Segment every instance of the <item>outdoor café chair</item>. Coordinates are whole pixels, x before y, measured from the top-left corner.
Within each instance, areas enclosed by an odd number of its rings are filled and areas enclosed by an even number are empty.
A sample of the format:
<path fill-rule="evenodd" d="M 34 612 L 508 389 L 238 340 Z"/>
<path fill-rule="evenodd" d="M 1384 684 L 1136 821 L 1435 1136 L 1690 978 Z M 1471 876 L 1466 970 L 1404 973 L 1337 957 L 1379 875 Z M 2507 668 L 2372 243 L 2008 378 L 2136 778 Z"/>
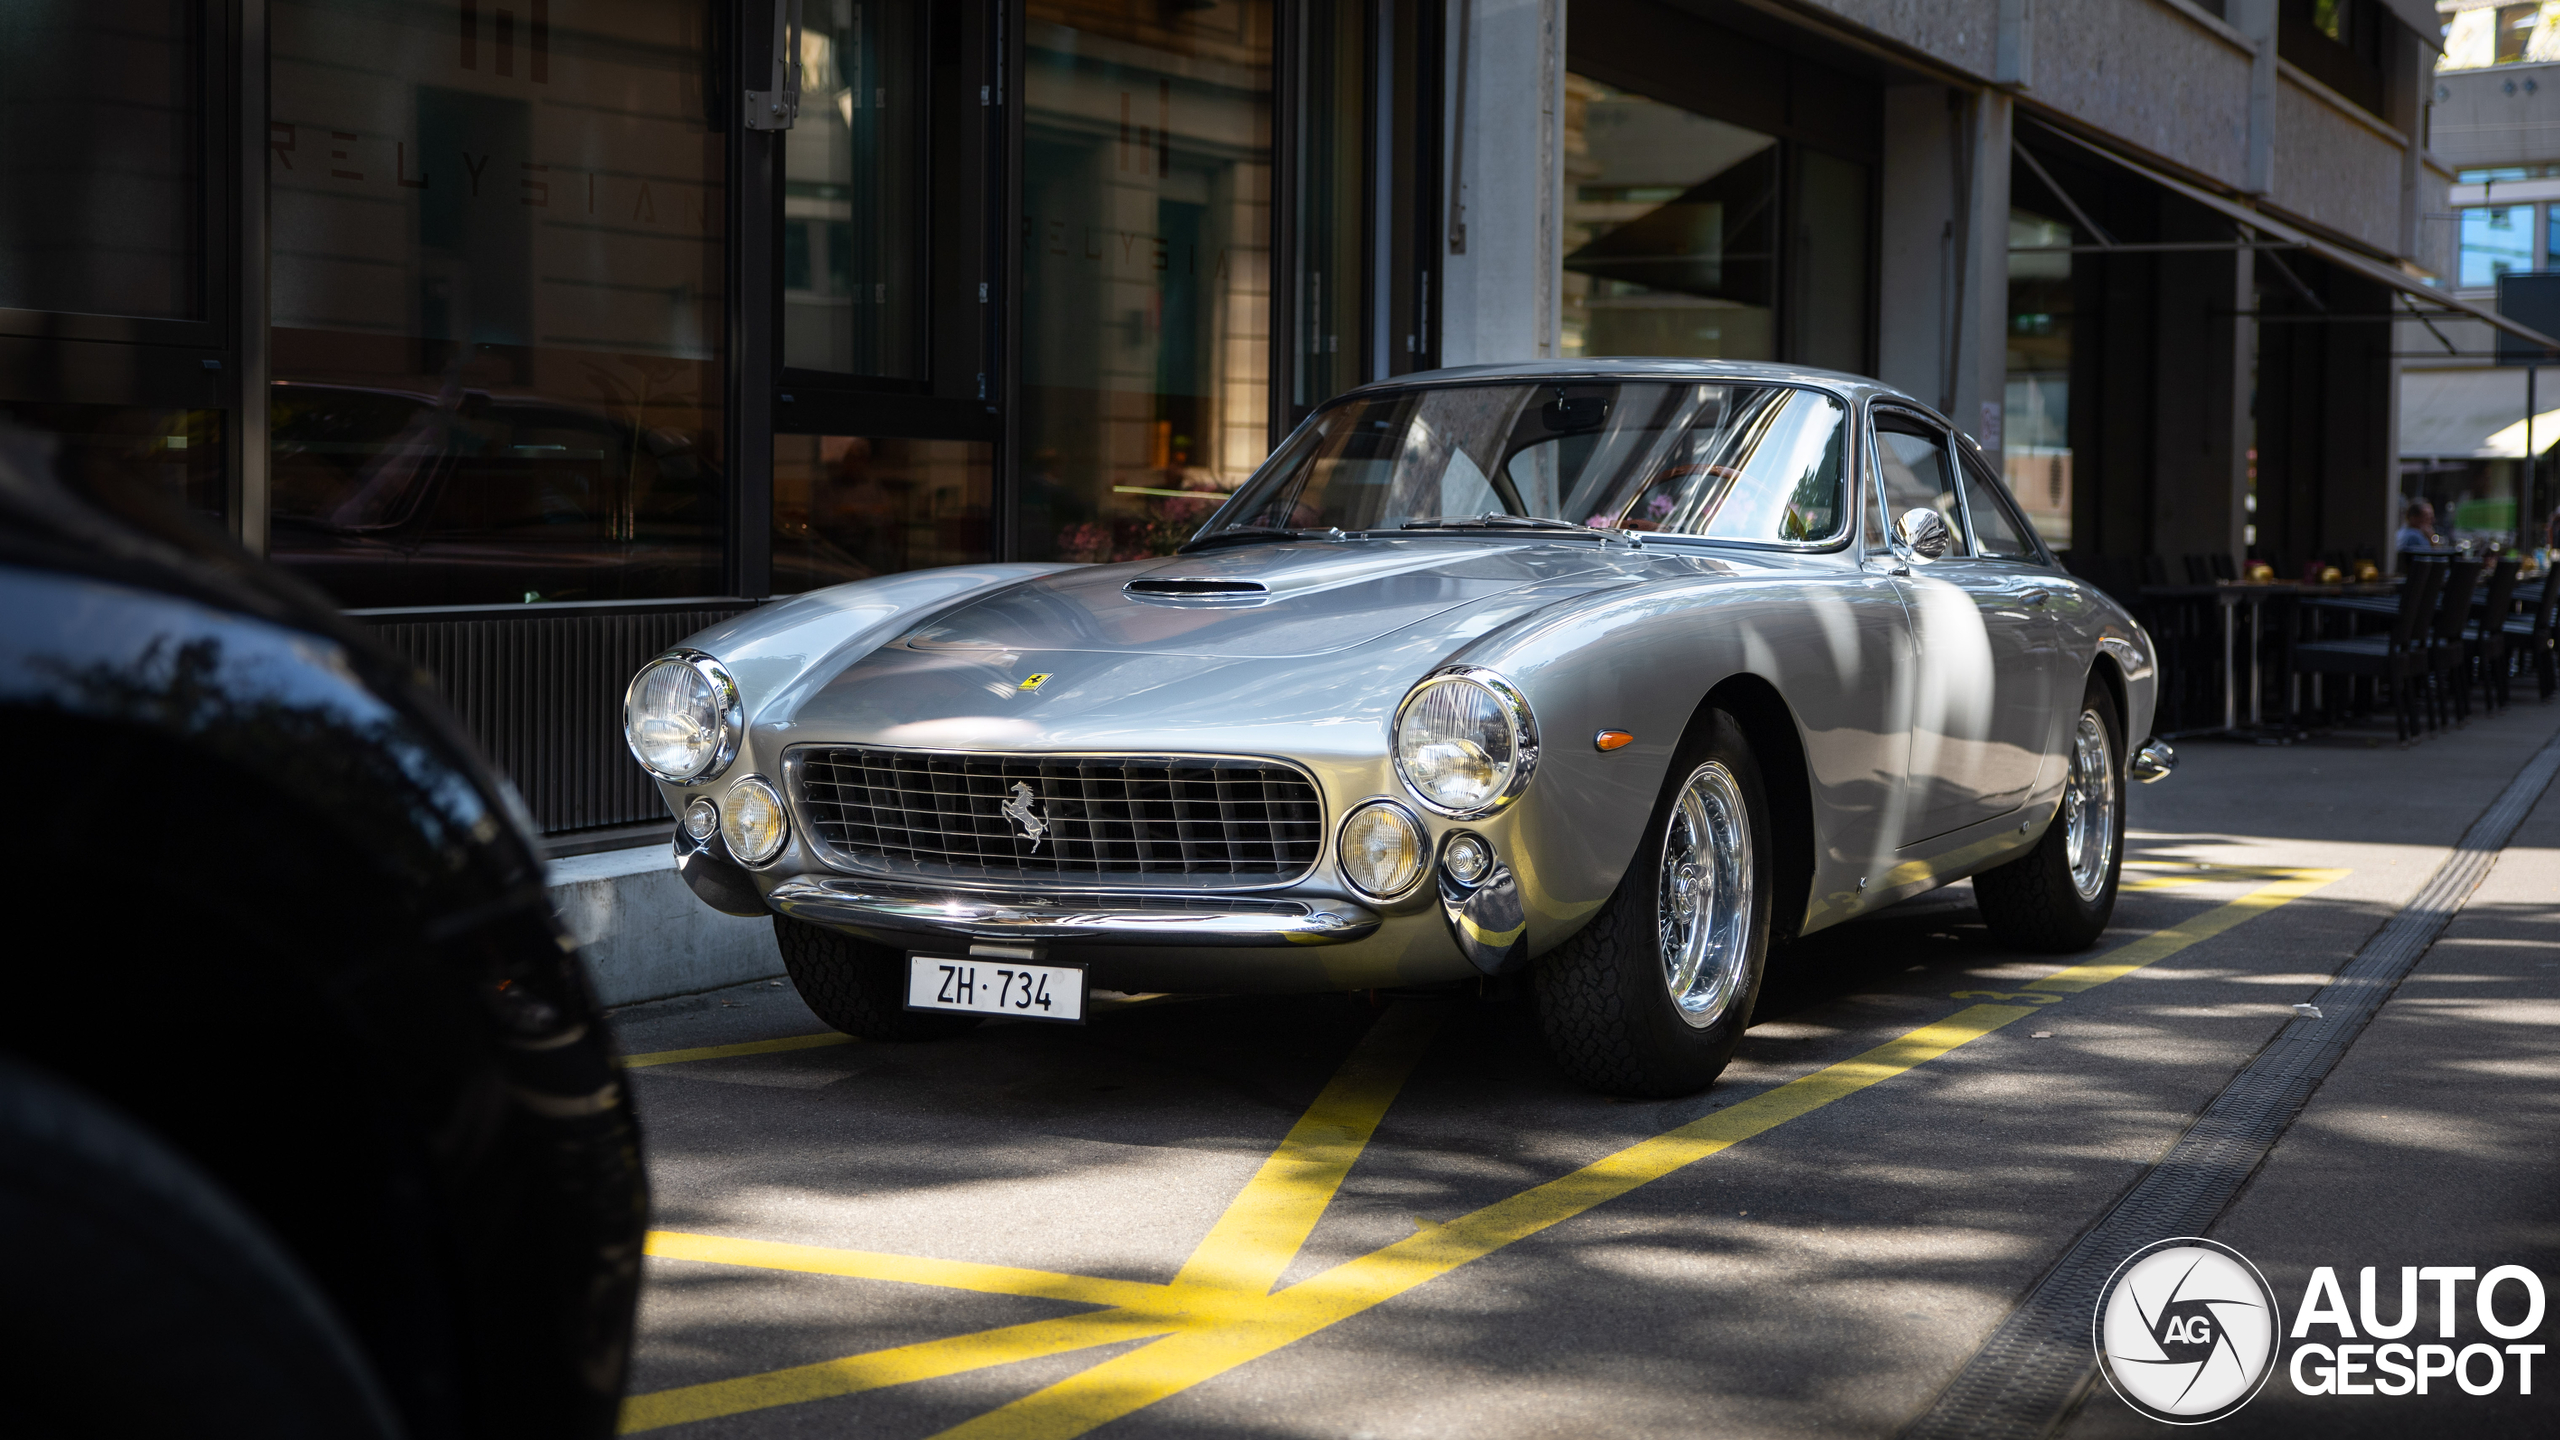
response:
<path fill-rule="evenodd" d="M 2437 599 L 2433 620 L 2425 635 L 2427 686 L 2437 729 L 2452 723 L 2467 722 L 2469 706 L 2468 686 L 2452 684 L 2464 661 L 2463 632 L 2470 622 L 2471 598 L 2483 565 L 2479 560 L 2462 559 L 2450 562 Z"/>
<path fill-rule="evenodd" d="M 2419 721 L 2419 696 L 2427 674 L 2421 629 L 2422 618 L 2430 616 L 2435 597 L 2444 577 L 2445 565 L 2434 561 L 2412 564 L 2403 585 L 2390 630 L 2384 634 L 2302 642 L 2291 647 L 2291 667 L 2297 672 L 2370 679 L 2389 687 L 2393 700 L 2398 737 L 2404 744 L 2415 738 Z"/>
<path fill-rule="evenodd" d="M 2509 647 L 2505 621 L 2510 612 L 2521 566 L 2520 558 L 2499 559 L 2493 569 L 2479 620 L 2466 622 L 2459 642 L 2464 653 L 2462 689 L 2466 695 L 2475 679 L 2482 688 L 2486 709 L 2503 710 L 2509 701 Z"/>
<path fill-rule="evenodd" d="M 2506 642 L 2511 649 L 2520 646 L 2535 668 L 2540 700 L 2549 701 L 2560 687 L 2560 673 L 2556 673 L 2554 641 L 2555 606 L 2560 606 L 2560 578 L 2546 571 L 2541 587 L 2541 594 L 2531 614 L 2506 617 L 2504 626 Z"/>

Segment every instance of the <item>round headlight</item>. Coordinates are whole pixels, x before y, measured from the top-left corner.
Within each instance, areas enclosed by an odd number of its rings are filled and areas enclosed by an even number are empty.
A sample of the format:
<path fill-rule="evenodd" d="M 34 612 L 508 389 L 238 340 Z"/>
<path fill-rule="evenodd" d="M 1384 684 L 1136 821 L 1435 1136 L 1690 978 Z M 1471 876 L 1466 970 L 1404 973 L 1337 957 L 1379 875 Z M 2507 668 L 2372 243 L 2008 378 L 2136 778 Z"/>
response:
<path fill-rule="evenodd" d="M 732 784 L 720 806 L 720 831 L 732 856 L 746 863 L 761 864 L 779 853 L 787 837 L 788 823 L 780 795 L 763 777 L 750 775 Z"/>
<path fill-rule="evenodd" d="M 716 779 L 735 757 L 743 730 L 742 706 L 735 683 L 717 660 L 697 652 L 677 652 L 650 662 L 633 680 L 625 698 L 625 742 L 641 765 L 658 779 L 679 785 Z"/>
<path fill-rule="evenodd" d="M 685 810 L 681 822 L 686 835 L 698 842 L 707 841 L 716 830 L 719 822 L 717 809 L 709 800 L 697 798 Z"/>
<path fill-rule="evenodd" d="M 1537 755 L 1534 725 L 1525 702 L 1509 684 L 1488 670 L 1464 668 L 1429 677 L 1408 694 L 1398 711 L 1394 732 L 1394 760 L 1401 779 L 1427 807 L 1454 818 L 1482 816 L 1510 802 L 1526 784 Z"/>
<path fill-rule="evenodd" d="M 1429 845 L 1419 822 L 1400 806 L 1388 801 L 1373 801 L 1354 810 L 1343 824 L 1339 846 L 1344 872 L 1355 886 L 1373 897 L 1389 897 L 1410 889 L 1423 872 Z"/>

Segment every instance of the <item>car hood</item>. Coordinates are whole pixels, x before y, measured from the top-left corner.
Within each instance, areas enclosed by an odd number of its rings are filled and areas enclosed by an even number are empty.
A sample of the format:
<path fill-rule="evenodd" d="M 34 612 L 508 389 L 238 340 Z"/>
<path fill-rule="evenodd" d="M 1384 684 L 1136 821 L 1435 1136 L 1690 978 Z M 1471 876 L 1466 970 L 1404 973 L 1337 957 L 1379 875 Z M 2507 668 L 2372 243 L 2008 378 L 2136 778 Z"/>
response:
<path fill-rule="evenodd" d="M 1526 546 L 1515 542 L 1436 539 L 1376 539 L 1265 545 L 1083 568 L 1013 586 L 938 617 L 904 638 L 917 651 L 1053 651 L 1266 659 L 1320 655 L 1350 649 L 1390 633 L 1413 628 L 1444 612 L 1524 587 L 1614 570 L 1597 546 Z"/>

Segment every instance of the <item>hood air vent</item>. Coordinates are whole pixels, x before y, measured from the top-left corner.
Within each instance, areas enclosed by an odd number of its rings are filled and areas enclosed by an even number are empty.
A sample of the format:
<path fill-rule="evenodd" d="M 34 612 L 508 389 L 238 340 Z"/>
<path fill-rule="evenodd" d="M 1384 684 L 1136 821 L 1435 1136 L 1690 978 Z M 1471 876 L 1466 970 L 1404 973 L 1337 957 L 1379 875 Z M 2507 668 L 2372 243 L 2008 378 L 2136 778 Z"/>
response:
<path fill-rule="evenodd" d="M 1136 596 L 1206 600 L 1248 600 L 1264 598 L 1269 593 L 1266 585 L 1258 581 L 1175 577 L 1148 577 L 1133 580 L 1122 586 L 1124 592 Z"/>

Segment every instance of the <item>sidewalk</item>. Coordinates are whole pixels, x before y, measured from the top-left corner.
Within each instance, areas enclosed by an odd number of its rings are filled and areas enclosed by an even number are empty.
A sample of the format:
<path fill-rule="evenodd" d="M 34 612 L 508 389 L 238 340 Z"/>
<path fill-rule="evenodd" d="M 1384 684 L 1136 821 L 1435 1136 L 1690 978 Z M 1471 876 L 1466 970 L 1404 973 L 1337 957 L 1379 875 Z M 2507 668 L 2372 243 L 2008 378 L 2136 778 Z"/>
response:
<path fill-rule="evenodd" d="M 2380 1316 L 2396 1317 L 2400 1266 L 2528 1266 L 2556 1291 L 2560 1283 L 2560 795 L 2546 793 L 2452 923 L 2338 1065 L 2210 1234 L 2256 1262 L 2285 1308 L 2289 1336 L 2314 1266 L 2332 1266 L 2353 1312 L 2362 1267 L 2376 1266 Z M 2233 1436 L 2460 1434 L 2466 1440 L 2560 1433 L 2560 1374 L 2548 1353 L 2534 1362 L 2532 1396 L 2520 1395 L 2512 1369 L 2498 1394 L 2474 1397 L 2440 1377 L 2425 1396 L 2305 1396 L 2279 1371 L 2249 1406 L 2212 1429 Z M 2414 839 L 2442 822 L 2459 827 L 2494 793 L 2495 774 L 2464 774 L 2439 787 L 2386 782 L 2352 756 L 2341 766 L 2317 748 L 2292 751 L 2268 768 L 2347 771 L 2334 793 L 2288 795 L 2292 815 L 2313 821 L 2351 809 L 2381 783 L 2396 815 L 2406 797 Z M 2471 771 L 2520 760 L 2560 723 L 2560 708 L 2530 701 L 2436 744 L 2477 748 L 2478 755 L 2437 757 L 2425 746 L 2397 754 L 2418 772 Z M 2158 1424 L 2135 1413 L 2101 1383 L 2066 1430 L 2077 1440 L 2158 1435 Z M 2457 1291 L 2452 1340 L 2440 1337 L 2436 1282 L 2422 1283 L 2420 1319 L 2403 1343 L 2506 1344 L 2481 1328 L 2468 1285 Z M 2252 797 L 2211 787 L 2179 813 L 2250 810 Z M 2556 1344 L 2560 1306 L 2525 1343 Z M 2501 1295 L 2505 1319 L 2516 1321 L 2522 1296 L 2510 1286 Z M 2303 1338 L 2335 1345 L 2341 1338 L 2324 1322 Z M 2413 885 L 2433 866 L 2394 864 Z"/>

